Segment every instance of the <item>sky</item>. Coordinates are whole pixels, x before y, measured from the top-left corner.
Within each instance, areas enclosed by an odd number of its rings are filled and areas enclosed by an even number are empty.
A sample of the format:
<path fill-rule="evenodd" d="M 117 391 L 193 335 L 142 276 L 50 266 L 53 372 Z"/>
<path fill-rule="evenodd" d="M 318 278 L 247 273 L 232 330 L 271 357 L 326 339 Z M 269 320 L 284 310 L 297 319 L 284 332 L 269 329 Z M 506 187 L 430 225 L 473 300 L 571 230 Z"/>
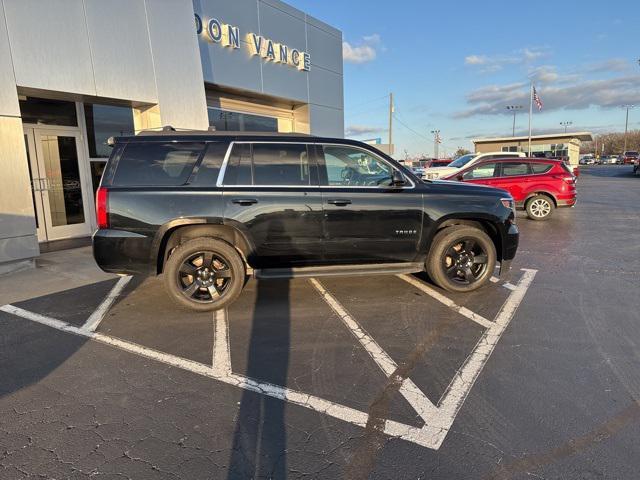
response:
<path fill-rule="evenodd" d="M 393 91 L 395 107 L 393 134 L 397 158 L 433 153 L 433 130 L 440 130 L 442 139 L 440 154 L 451 154 L 459 147 L 472 149 L 472 138 L 511 135 L 513 115 L 506 109 L 506 105 L 524 105 L 516 118 L 516 134 L 528 134 L 529 83 L 532 78 L 544 105 L 543 110 L 533 114 L 533 133 L 565 131 L 560 122 L 571 122 L 570 130 L 600 132 L 624 131 L 626 110 L 621 105 L 640 103 L 640 0 L 579 1 L 575 0 L 501 1 L 455 1 L 403 0 L 388 1 L 342 0 L 289 0 L 290 4 L 343 31 L 345 131 L 347 137 L 359 139 L 381 138 L 386 144 L 388 132 L 388 94 Z M 629 128 L 640 129 L 640 108 L 630 111 Z"/>

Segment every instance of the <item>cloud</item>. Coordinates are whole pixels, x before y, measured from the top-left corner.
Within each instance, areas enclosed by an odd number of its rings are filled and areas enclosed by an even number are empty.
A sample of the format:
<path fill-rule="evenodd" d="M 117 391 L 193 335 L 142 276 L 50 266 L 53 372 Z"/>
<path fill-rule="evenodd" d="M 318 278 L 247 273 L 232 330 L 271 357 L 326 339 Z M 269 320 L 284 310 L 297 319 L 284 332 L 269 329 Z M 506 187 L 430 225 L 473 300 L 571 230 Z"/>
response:
<path fill-rule="evenodd" d="M 547 49 L 542 47 L 531 47 L 514 51 L 510 54 L 486 55 L 474 54 L 466 56 L 464 60 L 465 65 L 479 68 L 480 73 L 494 73 L 501 70 L 508 65 L 515 65 L 528 64 L 540 58 L 545 56 L 549 53 Z"/>
<path fill-rule="evenodd" d="M 343 41 L 343 58 L 345 62 L 360 64 L 369 62 L 375 60 L 377 56 L 377 49 L 380 44 L 380 38 L 379 34 L 371 34 L 373 35 L 363 36 L 358 45 L 353 45 L 347 41 Z"/>
<path fill-rule="evenodd" d="M 629 62 L 625 59 L 619 58 L 616 58 L 586 65 L 579 70 L 584 73 L 599 73 L 620 72 L 624 72 L 630 70 L 630 66 Z"/>
<path fill-rule="evenodd" d="M 376 134 L 383 133 L 387 131 L 387 129 L 379 127 L 374 126 L 360 125 L 348 125 L 345 130 L 345 136 L 352 136 L 371 135 Z"/>
<path fill-rule="evenodd" d="M 563 82 L 561 77 L 538 88 L 539 94 L 544 103 L 544 112 L 567 109 L 576 110 L 592 107 L 609 108 L 614 108 L 624 104 L 637 103 L 640 98 L 640 75 L 628 75 L 608 79 L 576 80 Z M 454 114 L 454 118 L 467 118 L 479 115 L 500 115 L 509 113 L 504 106 L 511 104 L 529 105 L 529 94 L 528 82 L 522 82 L 505 85 L 492 85 L 478 89 L 468 94 L 466 98 L 469 108 Z"/>

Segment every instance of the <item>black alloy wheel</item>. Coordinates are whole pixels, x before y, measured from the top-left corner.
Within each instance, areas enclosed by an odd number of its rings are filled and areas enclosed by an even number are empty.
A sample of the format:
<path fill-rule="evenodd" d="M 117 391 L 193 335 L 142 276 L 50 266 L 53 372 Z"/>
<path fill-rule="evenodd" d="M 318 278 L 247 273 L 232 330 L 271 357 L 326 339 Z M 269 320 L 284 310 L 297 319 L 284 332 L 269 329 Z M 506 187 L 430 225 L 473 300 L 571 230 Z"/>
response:
<path fill-rule="evenodd" d="M 203 303 L 211 303 L 220 300 L 225 294 L 232 280 L 232 273 L 229 265 L 229 261 L 220 254 L 208 251 L 195 253 L 184 260 L 178 271 L 178 281 L 182 289 L 181 292 L 188 300 Z"/>
<path fill-rule="evenodd" d="M 452 292 L 468 292 L 476 290 L 487 284 L 492 276 L 497 260 L 496 248 L 494 242 L 484 230 L 475 226 L 467 225 L 455 225 L 441 229 L 435 236 L 426 261 L 426 271 L 433 282 L 445 290 Z"/>
<path fill-rule="evenodd" d="M 222 309 L 237 299 L 243 289 L 246 279 L 246 268 L 243 259 L 234 247 L 222 240 L 215 238 L 203 237 L 190 240 L 181 244 L 172 251 L 164 267 L 164 281 L 165 289 L 173 300 L 181 306 L 200 312 Z"/>
<path fill-rule="evenodd" d="M 480 243 L 474 238 L 467 237 L 454 241 L 446 250 L 442 257 L 443 267 L 448 278 L 453 282 L 468 286 L 472 286 L 482 279 L 487 269 L 488 259 L 488 255 Z"/>

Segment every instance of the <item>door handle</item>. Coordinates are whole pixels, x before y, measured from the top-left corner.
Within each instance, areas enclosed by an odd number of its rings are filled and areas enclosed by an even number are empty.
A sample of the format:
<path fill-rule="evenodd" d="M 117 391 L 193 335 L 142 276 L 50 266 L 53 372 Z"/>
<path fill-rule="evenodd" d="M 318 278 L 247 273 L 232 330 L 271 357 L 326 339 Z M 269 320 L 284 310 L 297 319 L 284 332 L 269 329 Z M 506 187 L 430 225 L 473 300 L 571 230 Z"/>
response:
<path fill-rule="evenodd" d="M 247 206 L 259 203 L 257 199 L 252 199 L 248 198 L 250 199 L 234 199 L 233 198 L 232 203 L 237 204 L 243 206 Z"/>
<path fill-rule="evenodd" d="M 350 199 L 331 199 L 326 202 L 329 204 L 330 204 L 338 206 L 344 206 L 348 205 L 352 203 Z"/>

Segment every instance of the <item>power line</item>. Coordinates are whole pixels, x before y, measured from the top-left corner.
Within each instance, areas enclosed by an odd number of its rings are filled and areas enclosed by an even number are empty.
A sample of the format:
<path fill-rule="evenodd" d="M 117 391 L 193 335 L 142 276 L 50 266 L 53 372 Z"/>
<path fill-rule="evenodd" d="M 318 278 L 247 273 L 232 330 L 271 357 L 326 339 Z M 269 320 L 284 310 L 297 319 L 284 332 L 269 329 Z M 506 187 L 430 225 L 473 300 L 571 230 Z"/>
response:
<path fill-rule="evenodd" d="M 393 114 L 394 118 L 402 125 L 409 130 L 418 136 L 429 142 L 433 143 L 433 140 L 423 135 L 407 125 L 396 115 L 398 114 Z"/>

